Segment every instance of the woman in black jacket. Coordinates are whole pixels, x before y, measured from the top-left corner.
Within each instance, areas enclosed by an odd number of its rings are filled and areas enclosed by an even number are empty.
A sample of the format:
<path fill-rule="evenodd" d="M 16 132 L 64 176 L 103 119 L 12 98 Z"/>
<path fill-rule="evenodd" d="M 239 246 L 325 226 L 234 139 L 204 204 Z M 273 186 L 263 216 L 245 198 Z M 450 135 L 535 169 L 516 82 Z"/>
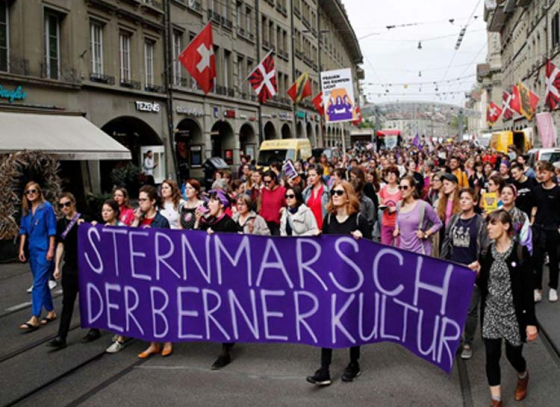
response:
<path fill-rule="evenodd" d="M 492 397 L 492 406 L 502 407 L 500 361 L 503 338 L 505 340 L 506 356 L 518 373 L 518 379 L 515 394 L 517 402 L 526 398 L 529 376 L 526 366 L 526 362 L 522 355 L 523 343 L 527 341 L 534 341 L 537 336 L 537 323 L 534 304 L 531 259 L 527 248 L 519 245 L 512 238 L 513 231 L 512 218 L 506 210 L 498 210 L 489 214 L 487 218 L 489 236 L 493 241 L 490 249 L 482 258 L 478 283 L 481 293 L 482 334 L 486 350 L 486 371 Z"/>
<path fill-rule="evenodd" d="M 330 192 L 331 196 L 329 203 L 327 205 L 327 214 L 323 220 L 322 231 L 323 234 L 340 235 L 351 235 L 357 240 L 361 238 L 372 239 L 372 230 L 366 219 L 360 213 L 360 202 L 351 184 L 346 181 L 340 181 L 334 184 Z M 332 360 L 332 349 L 328 348 L 321 348 L 321 367 L 316 371 L 314 375 L 306 377 L 308 382 L 319 386 L 327 386 L 331 384 L 330 372 L 329 368 Z M 351 382 L 361 373 L 359 364 L 360 350 L 360 346 L 350 347 L 350 362 L 343 372 L 342 380 L 346 382 Z"/>

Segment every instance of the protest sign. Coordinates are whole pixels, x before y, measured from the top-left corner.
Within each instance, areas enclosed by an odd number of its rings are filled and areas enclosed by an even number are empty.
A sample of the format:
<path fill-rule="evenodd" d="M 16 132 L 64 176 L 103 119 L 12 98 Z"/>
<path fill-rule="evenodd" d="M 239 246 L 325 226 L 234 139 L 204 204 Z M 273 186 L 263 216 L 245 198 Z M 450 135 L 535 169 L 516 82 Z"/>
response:
<path fill-rule="evenodd" d="M 320 347 L 341 348 L 385 341 L 401 344 L 415 354 L 449 373 L 459 344 L 476 274 L 463 266 L 400 250 L 362 239 L 356 241 L 352 236 L 332 236 L 288 238 L 227 234 L 208 234 L 203 232 L 94 226 L 82 223 L 79 228 L 79 257 L 81 322 L 84 327 L 105 329 L 112 332 L 149 341 L 277 342 L 307 344 Z"/>
<path fill-rule="evenodd" d="M 356 103 L 355 103 L 351 68 L 321 72 L 321 82 L 323 93 L 323 106 L 325 106 L 325 115 L 327 123 L 332 123 L 352 121 L 358 119 L 356 111 Z"/>

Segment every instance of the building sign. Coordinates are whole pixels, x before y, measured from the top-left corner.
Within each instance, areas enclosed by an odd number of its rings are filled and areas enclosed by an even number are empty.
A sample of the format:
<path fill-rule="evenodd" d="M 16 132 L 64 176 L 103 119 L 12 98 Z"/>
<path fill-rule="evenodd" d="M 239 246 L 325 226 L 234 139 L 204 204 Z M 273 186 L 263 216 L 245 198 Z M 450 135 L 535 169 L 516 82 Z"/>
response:
<path fill-rule="evenodd" d="M 225 110 L 224 112 L 224 116 L 227 118 L 235 118 L 236 116 L 236 111 L 234 110 Z"/>
<path fill-rule="evenodd" d="M 213 108 L 213 113 L 215 118 L 218 118 L 219 116 L 219 107 L 215 106 Z"/>
<path fill-rule="evenodd" d="M 331 123 L 353 121 L 357 119 L 355 108 L 354 94 L 351 69 L 348 68 L 344 69 L 330 71 L 321 72 L 321 83 L 323 91 L 323 106 L 325 106 L 326 118 L 326 123 Z"/>
<path fill-rule="evenodd" d="M 149 102 L 137 101 L 135 102 L 136 110 L 139 111 L 144 112 L 159 113 L 160 111 L 160 107 L 159 103 L 155 102 Z"/>
<path fill-rule="evenodd" d="M 289 120 L 287 118 L 287 113 L 283 112 L 281 112 L 280 114 L 279 112 L 279 117 L 281 121 L 285 121 Z"/>
<path fill-rule="evenodd" d="M 0 86 L 0 98 L 9 100 L 10 104 L 17 100 L 24 100 L 27 96 L 25 90 L 24 92 L 21 86 L 19 86 L 15 89 L 5 89 L 1 84 Z"/>
<path fill-rule="evenodd" d="M 261 114 L 261 117 L 264 118 L 272 118 L 272 115 L 270 114 Z"/>
<path fill-rule="evenodd" d="M 191 116 L 196 117 L 202 117 L 204 116 L 204 112 L 200 110 L 194 109 L 196 108 L 191 108 L 184 106 L 177 106 L 176 111 L 178 114 L 182 114 Z"/>
<path fill-rule="evenodd" d="M 302 111 L 297 111 L 297 118 L 301 119 L 305 119 L 306 115 L 306 113 Z"/>
<path fill-rule="evenodd" d="M 252 116 L 254 117 L 249 117 L 249 121 L 253 122 L 257 121 L 257 117 Z"/>

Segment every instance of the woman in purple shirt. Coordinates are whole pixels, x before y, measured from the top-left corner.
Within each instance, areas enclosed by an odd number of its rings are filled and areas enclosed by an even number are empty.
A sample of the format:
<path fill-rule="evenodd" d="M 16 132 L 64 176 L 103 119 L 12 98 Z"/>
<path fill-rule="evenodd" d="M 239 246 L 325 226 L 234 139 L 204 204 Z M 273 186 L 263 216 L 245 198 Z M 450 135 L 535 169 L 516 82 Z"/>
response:
<path fill-rule="evenodd" d="M 411 176 L 406 176 L 400 182 L 399 188 L 403 198 L 402 202 L 398 205 L 398 209 L 396 225 L 394 237 L 400 236 L 398 247 L 402 249 L 421 254 L 431 255 L 431 242 L 429 238 L 440 230 L 442 226 L 442 222 L 432 207 L 426 202 L 418 199 L 418 192 L 415 183 L 415 179 Z M 433 224 L 428 230 L 427 226 L 428 224 Z"/>

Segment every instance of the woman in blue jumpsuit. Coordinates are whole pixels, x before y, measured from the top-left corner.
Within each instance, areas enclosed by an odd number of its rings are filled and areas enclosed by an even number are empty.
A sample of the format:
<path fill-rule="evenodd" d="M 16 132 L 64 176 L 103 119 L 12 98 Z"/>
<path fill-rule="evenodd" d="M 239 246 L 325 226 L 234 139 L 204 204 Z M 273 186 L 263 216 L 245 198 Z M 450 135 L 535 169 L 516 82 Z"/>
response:
<path fill-rule="evenodd" d="M 28 253 L 30 265 L 33 276 L 32 307 L 32 317 L 26 322 L 20 325 L 20 329 L 31 331 L 39 327 L 39 320 L 43 307 L 47 310 L 47 316 L 41 320 L 41 324 L 46 324 L 56 319 L 52 298 L 48 285 L 48 281 L 52 273 L 54 264 L 56 228 L 56 218 L 52 205 L 46 201 L 38 184 L 32 181 L 26 185 L 22 199 L 22 216 L 20 230 L 21 239 L 20 243 L 19 258 L 22 262 L 26 262 L 26 254 L 24 250 L 26 239 L 28 243 Z"/>

